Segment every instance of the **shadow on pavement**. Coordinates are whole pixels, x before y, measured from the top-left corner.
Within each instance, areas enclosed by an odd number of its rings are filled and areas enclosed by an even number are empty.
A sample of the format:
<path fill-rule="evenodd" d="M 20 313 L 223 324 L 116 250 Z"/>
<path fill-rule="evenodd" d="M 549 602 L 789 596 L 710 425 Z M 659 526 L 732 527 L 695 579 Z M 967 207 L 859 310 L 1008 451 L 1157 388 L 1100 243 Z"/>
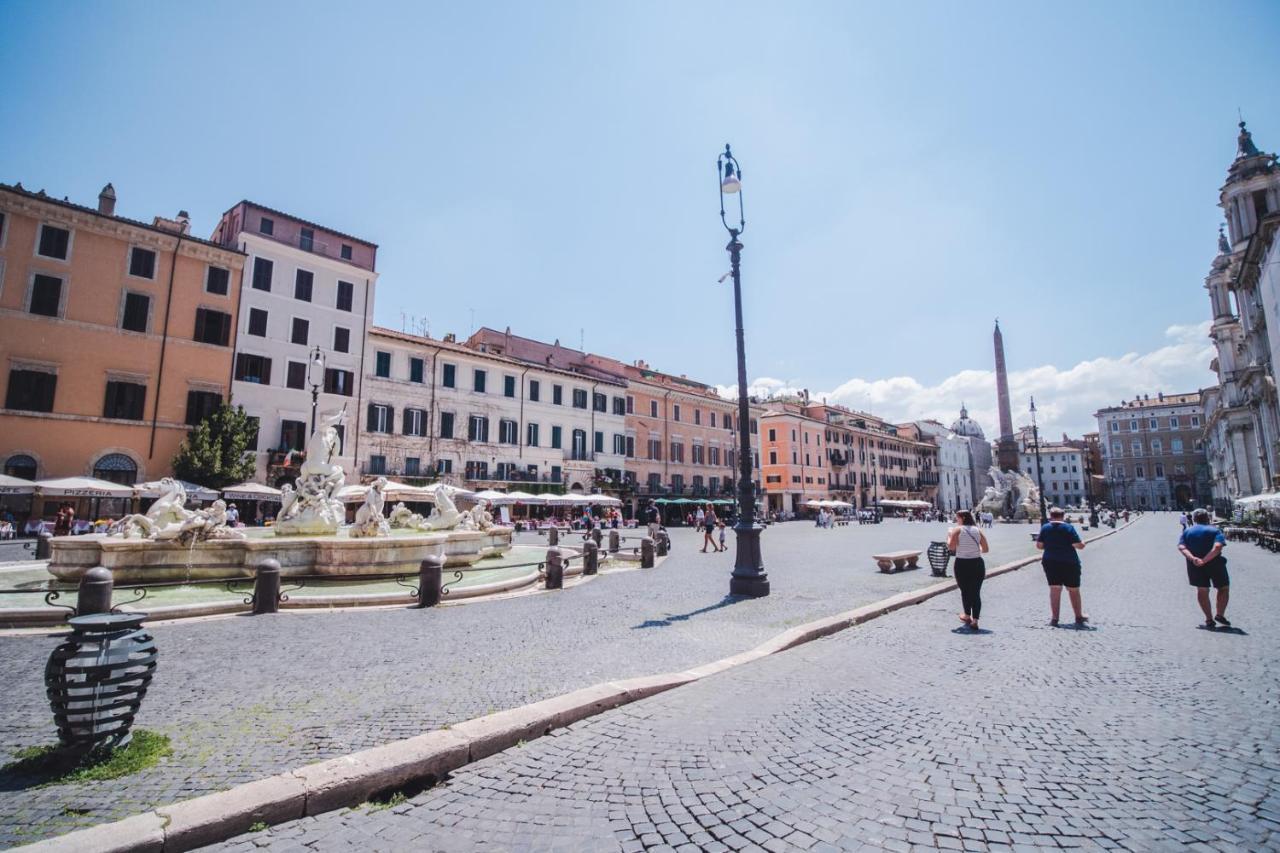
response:
<path fill-rule="evenodd" d="M 670 615 L 661 619 L 650 619 L 638 625 L 632 626 L 632 630 L 659 627 L 668 627 L 676 622 L 686 621 L 692 617 L 729 606 L 747 599 L 746 596 L 725 595 L 719 602 L 684 614 Z"/>
<path fill-rule="evenodd" d="M 985 628 L 980 628 L 976 631 L 966 626 L 959 626 L 951 630 L 951 633 L 960 636 L 970 636 L 991 635 L 996 632 Z"/>

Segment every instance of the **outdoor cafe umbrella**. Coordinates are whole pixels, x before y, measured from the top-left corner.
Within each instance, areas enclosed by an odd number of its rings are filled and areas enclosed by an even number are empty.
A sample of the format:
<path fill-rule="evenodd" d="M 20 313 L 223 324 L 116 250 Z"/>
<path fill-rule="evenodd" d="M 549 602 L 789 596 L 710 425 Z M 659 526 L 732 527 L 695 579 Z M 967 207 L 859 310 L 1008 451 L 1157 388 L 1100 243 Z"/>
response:
<path fill-rule="evenodd" d="M 37 492 L 44 497 L 129 498 L 133 496 L 134 486 L 120 484 L 96 478 L 80 476 L 35 481 L 34 485 Z"/>
<path fill-rule="evenodd" d="M 250 482 L 245 482 L 222 489 L 223 499 L 230 500 L 266 501 L 281 502 L 281 491 L 266 485 Z"/>
<path fill-rule="evenodd" d="M 176 480 L 184 489 L 186 496 L 189 500 L 204 501 L 216 500 L 219 496 L 217 491 L 200 485 L 180 480 Z M 167 491 L 163 486 L 163 481 L 157 480 L 136 484 L 134 487 L 137 497 L 144 498 L 159 498 Z"/>
<path fill-rule="evenodd" d="M 544 504 L 545 500 L 544 496 L 529 493 L 521 491 L 516 491 L 507 493 L 507 497 L 521 503 L 530 504 Z"/>
<path fill-rule="evenodd" d="M 8 475 L 0 475 L 0 495 L 26 495 L 33 494 L 37 485 L 35 482 Z"/>
<path fill-rule="evenodd" d="M 605 506 L 620 506 L 622 501 L 616 497 L 598 494 L 589 495 L 588 503 Z"/>
<path fill-rule="evenodd" d="M 507 493 L 491 489 L 487 489 L 479 492 L 473 496 L 473 500 L 480 502 L 489 502 L 495 505 L 508 504 L 515 502 L 513 498 Z"/>
<path fill-rule="evenodd" d="M 393 480 L 388 480 L 383 490 L 384 498 L 390 501 L 428 501 L 433 500 L 433 493 L 424 487 L 419 487 Z M 369 484 L 350 484 L 339 489 L 336 494 L 337 498 L 345 503 L 355 503 L 363 501 L 369 489 Z"/>

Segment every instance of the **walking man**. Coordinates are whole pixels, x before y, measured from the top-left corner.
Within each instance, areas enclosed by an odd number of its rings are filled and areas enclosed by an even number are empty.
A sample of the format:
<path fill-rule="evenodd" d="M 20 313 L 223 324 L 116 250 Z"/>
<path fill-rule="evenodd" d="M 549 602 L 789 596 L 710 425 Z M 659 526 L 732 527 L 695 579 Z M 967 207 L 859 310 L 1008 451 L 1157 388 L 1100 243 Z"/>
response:
<path fill-rule="evenodd" d="M 656 542 L 657 540 L 660 528 L 660 514 L 656 504 L 651 503 L 646 512 L 646 519 L 649 537 Z"/>
<path fill-rule="evenodd" d="M 1178 549 L 1186 557 L 1189 584 L 1197 588 L 1197 599 L 1205 618 L 1205 628 L 1214 630 L 1217 624 L 1227 627 L 1232 626 L 1225 615 L 1229 597 L 1229 578 L 1226 559 L 1221 554 L 1227 542 L 1221 530 L 1210 523 L 1211 519 L 1209 512 L 1204 509 L 1196 509 L 1192 516 L 1193 524 L 1185 529 L 1180 537 Z M 1211 610 L 1209 592 L 1210 584 L 1216 589 L 1216 614 Z"/>
<path fill-rule="evenodd" d="M 1077 551 L 1084 549 L 1085 545 L 1074 526 L 1066 522 L 1064 509 L 1054 507 L 1049 510 L 1049 521 L 1043 525 L 1037 539 L 1036 548 L 1044 552 L 1042 565 L 1050 590 L 1051 625 L 1055 627 L 1059 624 L 1061 595 L 1063 587 L 1067 588 L 1077 627 L 1084 627 L 1089 617 L 1083 612 L 1080 590 L 1081 564 Z"/>

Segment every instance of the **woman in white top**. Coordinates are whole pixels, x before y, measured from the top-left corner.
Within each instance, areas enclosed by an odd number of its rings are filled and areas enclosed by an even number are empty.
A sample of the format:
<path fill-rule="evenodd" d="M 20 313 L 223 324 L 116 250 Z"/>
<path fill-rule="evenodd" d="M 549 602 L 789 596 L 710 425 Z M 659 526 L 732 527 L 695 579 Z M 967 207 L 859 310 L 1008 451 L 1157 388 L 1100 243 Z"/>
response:
<path fill-rule="evenodd" d="M 954 574 L 961 593 L 964 613 L 958 618 L 974 631 L 978 631 L 981 606 L 980 590 L 985 576 L 985 564 L 982 554 L 988 552 L 989 546 L 982 531 L 975 523 L 973 515 L 969 510 L 959 510 L 955 516 L 957 525 L 948 532 L 947 548 L 956 556 Z"/>

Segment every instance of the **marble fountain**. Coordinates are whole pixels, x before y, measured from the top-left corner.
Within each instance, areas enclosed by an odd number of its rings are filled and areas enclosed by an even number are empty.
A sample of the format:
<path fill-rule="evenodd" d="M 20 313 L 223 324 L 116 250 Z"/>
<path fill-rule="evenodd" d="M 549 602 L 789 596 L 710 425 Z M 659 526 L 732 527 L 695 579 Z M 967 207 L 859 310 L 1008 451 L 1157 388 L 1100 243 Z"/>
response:
<path fill-rule="evenodd" d="M 48 571 L 61 581 L 77 581 L 88 569 L 101 565 L 111 570 L 117 583 L 251 577 L 266 559 L 278 560 L 283 576 L 324 575 L 339 577 L 416 572 L 423 558 L 441 556 L 446 567 L 460 568 L 511 550 L 513 529 L 495 524 L 483 504 L 466 511 L 458 509 L 447 486 L 436 489 L 433 509 L 427 517 L 410 512 L 401 502 L 385 514 L 384 478 L 369 485 L 353 525 L 344 526 L 345 506 L 336 495 L 345 483 L 345 471 L 332 461 L 345 411 L 326 416 L 308 442 L 307 453 L 294 486 L 286 486 L 274 528 L 229 528 L 223 500 L 206 509 L 187 510 L 185 490 L 177 481 L 166 481 L 164 493 L 145 514 L 130 515 L 118 522 L 108 534 L 53 538 Z"/>

